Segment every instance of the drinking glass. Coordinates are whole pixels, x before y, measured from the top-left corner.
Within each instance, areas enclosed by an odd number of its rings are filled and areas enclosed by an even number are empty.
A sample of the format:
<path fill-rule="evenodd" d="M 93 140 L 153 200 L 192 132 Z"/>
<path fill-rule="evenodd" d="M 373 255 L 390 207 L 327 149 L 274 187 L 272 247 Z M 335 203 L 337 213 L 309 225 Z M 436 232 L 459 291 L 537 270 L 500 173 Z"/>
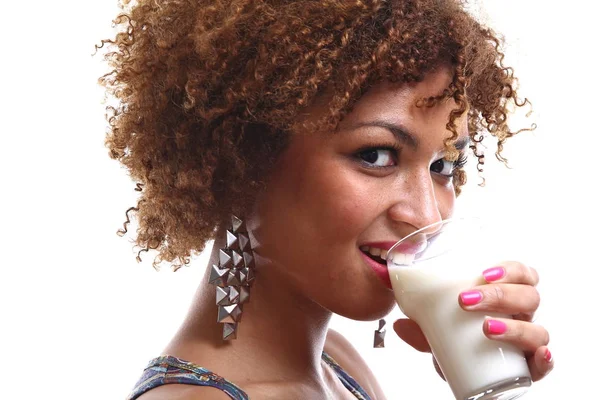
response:
<path fill-rule="evenodd" d="M 419 325 L 428 341 L 443 374 L 457 400 L 512 400 L 522 396 L 531 384 L 531 377 L 523 352 L 513 345 L 489 339 L 483 334 L 483 325 L 486 318 L 511 318 L 511 316 L 497 313 L 466 311 L 460 307 L 458 299 L 461 292 L 486 283 L 481 272 L 500 259 L 491 260 L 499 243 L 489 240 L 481 220 L 477 218 L 458 218 L 441 221 L 418 230 L 403 238 L 390 248 L 386 257 L 390 278 L 397 302 L 402 313 Z"/>

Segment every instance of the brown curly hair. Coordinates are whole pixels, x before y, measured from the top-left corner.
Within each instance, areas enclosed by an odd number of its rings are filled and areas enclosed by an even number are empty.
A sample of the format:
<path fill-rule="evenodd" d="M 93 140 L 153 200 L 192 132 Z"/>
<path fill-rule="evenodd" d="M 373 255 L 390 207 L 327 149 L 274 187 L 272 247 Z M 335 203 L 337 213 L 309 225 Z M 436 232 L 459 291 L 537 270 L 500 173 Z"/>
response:
<path fill-rule="evenodd" d="M 459 0 L 155 0 L 139 0 L 134 4 L 122 0 L 123 12 L 113 21 L 119 30 L 114 39 L 103 40 L 98 48 L 107 47 L 104 56 L 113 71 L 101 77 L 100 82 L 119 104 L 107 107 L 110 130 L 105 141 L 111 156 L 127 167 L 141 194 L 136 207 L 129 208 L 121 235 L 127 232 L 130 212 L 136 212 L 139 225 L 135 242 L 145 251 L 156 248 L 155 268 L 162 261 L 172 262 L 173 268 L 189 263 L 190 255 L 200 251 L 230 214 L 243 215 L 264 183 L 265 176 L 284 147 L 300 112 L 327 91 L 329 111 L 316 127 L 334 130 L 364 92 L 379 81 L 418 82 L 428 73 L 445 64 L 452 67 L 453 81 L 441 95 L 421 100 L 421 105 L 430 107 L 449 97 L 457 103 L 446 126 L 453 134 L 445 143 L 452 161 L 459 156 L 453 145 L 458 136 L 454 121 L 468 109 L 468 127 L 480 172 L 485 158 L 477 145 L 487 133 L 497 137 L 497 158 L 505 162 L 501 154 L 505 141 L 517 133 L 510 130 L 506 121 L 511 107 L 529 103 L 518 99 L 513 69 L 503 65 L 502 39 L 471 16 Z M 466 181 L 465 171 L 459 169 L 454 180 L 457 193 Z"/>

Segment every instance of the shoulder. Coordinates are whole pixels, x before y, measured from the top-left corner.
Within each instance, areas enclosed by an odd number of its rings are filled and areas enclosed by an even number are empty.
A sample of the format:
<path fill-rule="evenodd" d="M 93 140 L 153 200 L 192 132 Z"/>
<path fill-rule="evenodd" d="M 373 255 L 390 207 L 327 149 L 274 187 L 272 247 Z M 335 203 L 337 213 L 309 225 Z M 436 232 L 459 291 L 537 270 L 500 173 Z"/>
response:
<path fill-rule="evenodd" d="M 189 385 L 183 384 L 167 384 L 150 390 L 135 400 L 232 400 L 231 397 L 221 390 L 214 387 Z M 313 396 L 305 396 L 305 392 L 300 390 L 292 385 L 284 384 L 279 386 L 274 384 L 264 385 L 249 384 L 244 386 L 244 391 L 248 399 L 275 400 L 285 399 L 288 400 L 296 400 L 308 398 L 316 398 Z"/>
<path fill-rule="evenodd" d="M 231 400 L 231 398 L 225 393 L 218 389 L 213 387 L 176 384 L 170 384 L 157 387 L 145 393 L 136 399 L 139 400 Z"/>
<path fill-rule="evenodd" d="M 356 380 L 371 397 L 374 400 L 385 400 L 385 396 L 379 385 L 377 380 L 365 361 L 351 343 L 341 334 L 335 330 L 329 329 L 326 340 L 324 351 L 330 355 L 346 372 Z"/>

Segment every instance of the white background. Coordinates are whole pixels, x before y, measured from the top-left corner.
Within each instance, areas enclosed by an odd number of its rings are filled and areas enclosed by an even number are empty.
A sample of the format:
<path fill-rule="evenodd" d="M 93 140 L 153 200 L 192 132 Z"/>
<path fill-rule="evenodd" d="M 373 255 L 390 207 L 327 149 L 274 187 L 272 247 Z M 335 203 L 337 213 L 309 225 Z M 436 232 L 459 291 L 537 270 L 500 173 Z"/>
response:
<path fill-rule="evenodd" d="M 95 82 L 104 69 L 99 57 L 91 57 L 95 45 L 111 35 L 111 20 L 117 13 L 116 1 L 88 0 L 84 2 L 57 1 L 11 2 L 2 6 L 0 61 L 2 95 L 0 99 L 1 247 L 3 258 L 0 271 L 0 399 L 124 399 L 148 360 L 157 355 L 180 323 L 203 271 L 204 255 L 177 273 L 153 271 L 148 254 L 141 265 L 135 262 L 131 242 L 114 234 L 124 221 L 124 211 L 134 203 L 134 186 L 117 162 L 110 160 L 103 145 L 105 124 L 101 89 Z M 498 232 L 517 244 L 506 251 L 506 258 L 518 258 L 537 268 L 541 275 L 542 303 L 537 321 L 549 329 L 556 368 L 550 376 L 534 386 L 525 399 L 597 399 L 598 347 L 598 226 L 600 222 L 597 199 L 591 194 L 597 187 L 600 148 L 597 100 L 600 89 L 597 74 L 597 5 L 592 1 L 575 0 L 557 5 L 544 1 L 492 0 L 476 5 L 489 19 L 491 25 L 505 34 L 509 46 L 507 60 L 520 78 L 522 93 L 533 101 L 538 131 L 509 141 L 507 152 L 513 169 L 509 170 L 490 159 L 486 167 L 487 187 L 469 187 L 461 201 L 464 212 L 499 217 Z M 374 323 L 356 322 L 334 317 L 332 327 L 345 333 L 372 367 L 389 399 L 451 399 L 451 394 L 445 383 L 437 377 L 428 355 L 417 353 L 388 331 L 386 349 L 371 349 Z"/>

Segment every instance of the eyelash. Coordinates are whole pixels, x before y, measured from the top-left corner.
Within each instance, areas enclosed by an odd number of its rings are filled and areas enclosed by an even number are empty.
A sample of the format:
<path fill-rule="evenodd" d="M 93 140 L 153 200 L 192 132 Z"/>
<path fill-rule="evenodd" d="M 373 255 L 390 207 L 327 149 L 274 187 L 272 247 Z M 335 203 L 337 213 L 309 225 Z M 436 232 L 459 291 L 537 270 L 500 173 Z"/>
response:
<path fill-rule="evenodd" d="M 466 164 L 468 160 L 467 154 L 465 151 L 461 151 L 459 155 L 459 157 L 454 163 L 454 170 L 460 169 L 464 167 Z"/>
<path fill-rule="evenodd" d="M 383 144 L 372 144 L 366 145 L 355 152 L 354 156 L 364 167 L 374 169 L 383 169 L 391 167 L 389 166 L 375 166 L 365 161 L 360 158 L 360 154 L 368 151 L 381 150 L 385 150 L 390 151 L 394 156 L 396 164 L 399 158 L 399 154 L 402 147 L 398 144 Z"/>
<path fill-rule="evenodd" d="M 389 166 L 375 166 L 361 159 L 360 155 L 363 153 L 368 151 L 385 150 L 392 152 L 394 155 L 396 163 L 398 162 L 401 146 L 397 144 L 392 145 L 370 144 L 372 145 L 367 145 L 356 151 L 355 156 L 361 163 L 364 167 L 374 169 L 383 169 L 391 167 Z M 465 151 L 461 151 L 457 160 L 453 164 L 453 173 L 448 175 L 442 175 L 448 178 L 452 178 L 456 172 L 458 170 L 464 167 L 468 161 L 467 155 Z"/>
<path fill-rule="evenodd" d="M 465 166 L 468 160 L 468 159 L 467 155 L 465 151 L 461 151 L 457 160 L 453 162 L 452 173 L 450 174 L 446 174 L 438 173 L 438 175 L 442 176 L 448 179 L 452 179 L 455 175 L 456 172 Z M 436 161 L 436 162 L 444 160 L 445 159 L 441 159 Z"/>
<path fill-rule="evenodd" d="M 375 166 L 365 161 L 360 158 L 360 154 L 364 152 L 378 150 L 386 150 L 391 152 L 394 154 L 395 162 L 398 163 L 401 146 L 395 143 L 393 144 L 385 144 L 387 145 L 377 144 L 373 143 L 365 146 L 355 152 L 355 156 L 361 163 L 364 167 L 374 169 L 379 169 L 379 170 L 388 168 L 391 166 Z M 442 175 L 448 178 L 452 178 L 456 172 L 462 168 L 466 165 L 468 161 L 468 157 L 465 151 L 461 150 L 458 158 L 453 164 L 453 173 L 449 175 Z"/>

